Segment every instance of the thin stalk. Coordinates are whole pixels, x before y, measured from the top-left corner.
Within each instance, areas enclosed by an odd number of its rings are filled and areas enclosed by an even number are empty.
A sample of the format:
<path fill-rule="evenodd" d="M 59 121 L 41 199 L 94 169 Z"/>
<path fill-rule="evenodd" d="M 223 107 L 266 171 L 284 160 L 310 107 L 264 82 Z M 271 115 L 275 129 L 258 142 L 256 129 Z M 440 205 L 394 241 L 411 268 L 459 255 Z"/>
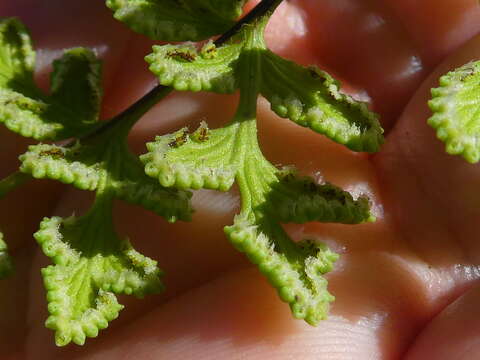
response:
<path fill-rule="evenodd" d="M 214 42 L 216 46 L 222 45 L 238 33 L 241 29 L 243 25 L 247 24 L 251 24 L 269 14 L 273 13 L 283 0 L 263 0 L 253 8 L 253 9 L 231 28 L 221 36 Z"/>
<path fill-rule="evenodd" d="M 141 98 L 120 114 L 116 116 L 112 119 L 103 123 L 103 126 L 98 127 L 91 133 L 84 135 L 80 140 L 88 139 L 101 134 L 115 126 L 121 126 L 127 135 L 129 131 L 141 117 L 161 100 L 172 92 L 174 88 L 158 85 L 151 90 Z"/>

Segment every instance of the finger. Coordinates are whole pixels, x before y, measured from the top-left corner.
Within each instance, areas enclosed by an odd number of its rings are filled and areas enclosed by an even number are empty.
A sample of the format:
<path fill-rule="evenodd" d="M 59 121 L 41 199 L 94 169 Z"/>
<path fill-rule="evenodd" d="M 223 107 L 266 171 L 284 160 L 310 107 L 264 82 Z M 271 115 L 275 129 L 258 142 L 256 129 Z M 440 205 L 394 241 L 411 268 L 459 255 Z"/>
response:
<path fill-rule="evenodd" d="M 479 311 L 480 293 L 480 288 L 477 287 L 469 291 L 454 302 L 445 309 L 437 316 L 433 320 L 415 341 L 405 358 L 407 360 L 433 359 L 440 360 L 472 360 L 477 359 L 480 352 L 480 344 L 478 336 L 480 329 L 480 315 Z"/>
<path fill-rule="evenodd" d="M 480 37 L 476 36 L 464 47 L 440 65 L 421 87 L 406 109 L 396 127 L 390 135 L 381 153 L 376 157 L 375 162 L 380 174 L 384 191 L 388 196 L 387 206 L 396 216 L 396 223 L 405 230 L 405 239 L 416 252 L 429 263 L 457 273 L 462 265 L 478 265 L 479 243 L 475 240 L 478 233 L 477 220 L 480 214 L 480 198 L 477 190 L 480 179 L 480 166 L 469 164 L 459 157 L 447 155 L 444 150 L 444 145 L 436 138 L 435 131 L 427 125 L 427 120 L 431 115 L 427 105 L 430 94 L 430 88 L 437 86 L 440 75 L 467 62 L 480 57 Z"/>

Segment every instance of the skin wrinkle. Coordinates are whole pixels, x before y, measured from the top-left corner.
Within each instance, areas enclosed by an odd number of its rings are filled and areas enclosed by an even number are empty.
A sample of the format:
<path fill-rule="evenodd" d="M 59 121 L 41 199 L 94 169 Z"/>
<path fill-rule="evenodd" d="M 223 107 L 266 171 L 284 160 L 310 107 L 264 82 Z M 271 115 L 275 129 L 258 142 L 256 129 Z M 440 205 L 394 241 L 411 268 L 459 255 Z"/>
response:
<path fill-rule="evenodd" d="M 463 352 L 467 351 L 472 343 L 478 342 L 478 329 L 479 327 L 478 316 L 475 316 L 475 312 L 478 307 L 478 293 L 479 287 L 466 293 L 449 305 L 444 311 L 431 321 L 422 333 L 417 339 L 405 358 L 409 360 L 424 359 L 428 357 L 433 359 L 444 360 L 459 359 Z M 474 356 L 466 359 L 475 359 L 478 357 Z"/>

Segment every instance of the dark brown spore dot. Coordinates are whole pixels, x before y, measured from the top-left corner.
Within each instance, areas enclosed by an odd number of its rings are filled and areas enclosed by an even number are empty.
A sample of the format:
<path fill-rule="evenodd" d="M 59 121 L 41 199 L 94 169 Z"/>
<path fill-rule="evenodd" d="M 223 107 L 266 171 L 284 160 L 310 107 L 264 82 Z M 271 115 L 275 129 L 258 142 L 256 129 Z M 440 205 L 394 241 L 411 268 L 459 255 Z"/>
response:
<path fill-rule="evenodd" d="M 64 155 L 61 149 L 55 148 L 52 149 L 41 151 L 39 155 L 42 157 L 46 156 L 50 156 L 54 158 L 63 158 L 64 156 Z"/>
<path fill-rule="evenodd" d="M 170 58 L 175 58 L 183 60 L 188 62 L 192 62 L 195 61 L 196 57 L 196 55 L 195 54 L 188 51 L 173 50 L 168 52 L 167 52 L 166 56 Z"/>
<path fill-rule="evenodd" d="M 181 134 L 176 135 L 174 139 L 169 143 L 167 144 L 171 147 L 172 147 L 176 148 L 186 143 L 188 135 L 187 131 L 183 131 Z"/>
<path fill-rule="evenodd" d="M 202 141 L 207 141 L 209 138 L 209 132 L 207 128 L 203 127 L 199 129 L 198 140 L 204 142 Z"/>

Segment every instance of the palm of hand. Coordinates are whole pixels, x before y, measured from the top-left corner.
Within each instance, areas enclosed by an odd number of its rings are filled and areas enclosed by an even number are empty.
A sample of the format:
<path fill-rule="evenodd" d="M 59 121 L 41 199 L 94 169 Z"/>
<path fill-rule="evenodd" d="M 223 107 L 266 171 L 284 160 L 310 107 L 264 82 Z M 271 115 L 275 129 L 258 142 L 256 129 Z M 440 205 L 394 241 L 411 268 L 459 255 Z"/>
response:
<path fill-rule="evenodd" d="M 406 359 L 430 359 L 476 358 L 476 331 L 480 328 L 474 307 L 480 291 L 472 286 L 480 274 L 475 220 L 480 214 L 478 187 L 480 176 L 479 168 L 447 155 L 427 124 L 429 91 L 441 73 L 480 56 L 480 38 L 474 37 L 463 49 L 455 50 L 477 33 L 480 11 L 475 0 L 406 2 L 380 1 L 297 0 L 281 5 L 268 30 L 273 49 L 304 63 L 315 63 L 348 82 L 350 92 L 361 94 L 368 93 L 376 110 L 380 112 L 389 135 L 381 152 L 373 157 L 354 154 L 316 134 L 276 118 L 263 103 L 260 108 L 260 136 L 265 153 L 274 163 L 295 164 L 305 173 L 320 172 L 325 179 L 351 190 L 370 194 L 379 219 L 376 223 L 356 226 L 322 224 L 288 227 L 293 237 L 314 237 L 329 243 L 342 256 L 330 278 L 330 290 L 337 297 L 329 319 L 315 328 L 294 320 L 266 282 L 225 240 L 221 228 L 230 223 L 237 201 L 236 195 L 201 192 L 194 197 L 195 214 L 193 223 L 171 225 L 141 209 L 119 204 L 116 214 L 120 231 L 127 234 L 141 251 L 157 259 L 166 273 L 167 294 L 142 300 L 120 299 L 127 307 L 108 331 L 84 348 L 55 349 L 50 331 L 42 327 L 47 312 L 38 268 L 48 263 L 30 238 L 41 216 L 53 212 L 68 215 L 88 206 L 90 200 L 82 193 L 61 189 L 51 183 L 39 183 L 13 194 L 1 203 L 2 223 L 17 259 L 17 272 L 13 278 L 1 283 L 0 336 L 12 358 L 63 358 L 73 355 L 88 358 L 151 358 L 176 357 L 274 359 L 395 359 L 406 355 Z M 111 116 L 140 96 L 155 82 L 142 60 L 151 45 L 113 21 L 101 2 L 68 3 L 8 0 L 0 6 L 1 16 L 19 16 L 30 26 L 40 52 L 39 61 L 47 65 L 57 49 L 80 45 L 95 46 L 105 60 L 105 117 Z M 235 100 L 224 96 L 175 94 L 154 108 L 136 128 L 131 139 L 132 147 L 142 153 L 145 140 L 206 117 L 211 125 L 227 121 L 233 112 Z M 23 151 L 26 142 L 2 130 L 5 151 L 2 171 L 7 175 L 15 166 L 15 157 Z M 421 84 L 431 70 L 454 50 L 456 51 Z M 39 80 L 45 84 L 45 67 L 40 67 Z M 460 296 L 447 310 L 443 309 Z"/>

